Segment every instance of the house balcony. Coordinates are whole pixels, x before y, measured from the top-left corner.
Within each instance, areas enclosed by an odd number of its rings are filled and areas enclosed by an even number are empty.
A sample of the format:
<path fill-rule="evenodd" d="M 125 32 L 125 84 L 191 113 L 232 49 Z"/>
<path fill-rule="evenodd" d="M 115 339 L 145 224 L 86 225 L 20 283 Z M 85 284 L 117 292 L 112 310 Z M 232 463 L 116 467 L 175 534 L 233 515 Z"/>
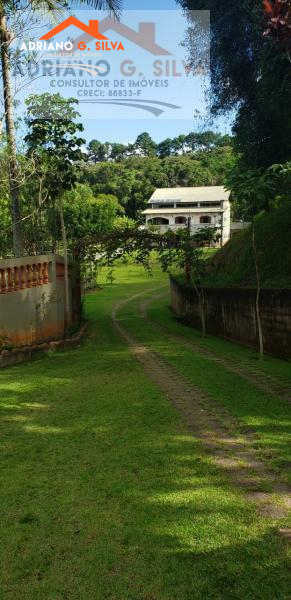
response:
<path fill-rule="evenodd" d="M 144 227 L 154 229 L 161 233 L 165 233 L 169 230 L 176 231 L 182 228 L 186 228 L 188 226 L 187 223 L 175 224 L 159 224 L 147 222 Z M 190 230 L 193 234 L 199 230 L 206 228 L 212 227 L 218 230 L 221 230 L 221 224 L 201 223 L 191 223 Z"/>

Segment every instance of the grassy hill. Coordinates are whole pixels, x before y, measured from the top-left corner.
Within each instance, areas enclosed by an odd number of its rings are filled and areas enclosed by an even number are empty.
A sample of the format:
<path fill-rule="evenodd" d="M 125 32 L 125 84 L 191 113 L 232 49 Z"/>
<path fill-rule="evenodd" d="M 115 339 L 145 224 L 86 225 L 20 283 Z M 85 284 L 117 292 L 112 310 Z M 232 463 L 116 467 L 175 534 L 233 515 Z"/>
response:
<path fill-rule="evenodd" d="M 272 288 L 291 288 L 291 202 L 284 206 L 267 213 L 262 213 L 256 217 L 255 222 L 256 237 L 261 283 L 263 287 Z M 249 227 L 236 235 L 208 261 L 205 286 L 228 287 L 254 287 L 256 282 L 254 261 L 251 236 L 251 228 Z"/>

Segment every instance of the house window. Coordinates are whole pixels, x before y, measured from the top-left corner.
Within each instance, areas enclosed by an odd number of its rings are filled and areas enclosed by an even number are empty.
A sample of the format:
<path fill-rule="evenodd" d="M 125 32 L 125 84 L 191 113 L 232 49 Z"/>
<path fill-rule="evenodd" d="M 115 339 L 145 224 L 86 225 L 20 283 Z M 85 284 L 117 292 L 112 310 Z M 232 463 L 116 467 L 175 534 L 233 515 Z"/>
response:
<path fill-rule="evenodd" d="M 210 224 L 211 222 L 211 217 L 209 216 L 201 216 L 200 219 L 200 224 Z"/>
<path fill-rule="evenodd" d="M 154 204 L 153 203 L 152 208 L 174 208 L 174 204 L 172 203 L 164 203 L 162 204 Z"/>
<path fill-rule="evenodd" d="M 204 201 L 200 202 L 200 207 L 221 207 L 222 205 L 222 203 L 220 202 L 215 202 Z"/>
<path fill-rule="evenodd" d="M 175 218 L 175 224 L 186 224 L 186 218 L 182 216 L 179 216 Z"/>
<path fill-rule="evenodd" d="M 156 217 L 149 220 L 148 221 L 149 224 L 160 225 L 167 225 L 169 224 L 169 220 L 165 218 L 160 217 Z"/>

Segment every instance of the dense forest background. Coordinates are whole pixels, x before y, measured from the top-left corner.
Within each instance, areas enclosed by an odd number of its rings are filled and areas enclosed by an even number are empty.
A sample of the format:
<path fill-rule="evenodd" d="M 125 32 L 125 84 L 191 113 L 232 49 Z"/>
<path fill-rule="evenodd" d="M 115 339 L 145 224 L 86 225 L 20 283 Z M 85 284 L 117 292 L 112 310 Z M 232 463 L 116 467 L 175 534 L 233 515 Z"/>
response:
<path fill-rule="evenodd" d="M 87 157 L 80 169 L 79 182 L 90 186 L 95 196 L 101 194 L 110 194 L 116 196 L 126 215 L 133 219 L 140 219 L 142 211 L 155 188 L 160 187 L 223 185 L 234 166 L 235 160 L 232 148 L 232 139 L 228 136 L 210 131 L 200 133 L 193 133 L 162 141 L 159 145 L 155 143 L 146 132 L 141 133 L 133 144 L 126 145 L 118 144 L 102 143 L 94 139 L 89 143 Z"/>
<path fill-rule="evenodd" d="M 76 123 L 77 113 L 73 106 L 58 95 L 33 96 L 28 102 L 27 132 L 24 150 L 18 153 L 22 219 L 22 232 L 25 251 L 30 254 L 62 250 L 62 239 L 58 203 L 62 203 L 69 246 L 87 235 L 120 227 L 143 223 L 142 212 L 154 190 L 158 187 L 225 185 L 235 163 L 231 137 L 210 131 L 184 135 L 156 144 L 146 132 L 141 133 L 133 143 L 126 145 L 93 140 L 86 145 L 78 133 L 83 128 Z M 0 155 L 3 178 L 0 184 L 1 202 L 0 209 L 2 228 L 0 240 L 0 251 L 3 256 L 10 254 L 12 249 L 11 213 L 9 207 L 9 156 L 4 146 Z M 44 118 L 48 103 L 55 106 L 56 121 Z M 73 132 L 68 139 L 68 126 Z M 59 118 L 61 112 L 64 118 Z"/>

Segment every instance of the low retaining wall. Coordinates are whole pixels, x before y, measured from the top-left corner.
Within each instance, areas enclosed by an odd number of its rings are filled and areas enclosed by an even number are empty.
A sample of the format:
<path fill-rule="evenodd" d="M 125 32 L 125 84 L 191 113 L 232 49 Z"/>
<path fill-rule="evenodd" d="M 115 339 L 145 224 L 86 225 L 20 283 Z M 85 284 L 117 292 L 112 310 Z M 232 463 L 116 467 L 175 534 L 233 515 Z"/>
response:
<path fill-rule="evenodd" d="M 204 314 L 207 333 L 223 337 L 258 349 L 258 333 L 255 308 L 256 291 L 254 289 L 238 288 L 221 289 L 217 288 L 205 288 L 204 293 Z M 291 359 L 291 290 L 271 289 L 262 289 L 260 297 L 260 309 L 265 351 L 281 358 Z M 171 306 L 179 317 L 183 317 L 195 328 L 201 329 L 201 307 L 196 290 L 171 279 Z"/>
<path fill-rule="evenodd" d="M 51 351 L 56 351 L 79 347 L 82 340 L 86 332 L 87 327 L 87 323 L 84 323 L 76 334 L 72 337 L 57 341 L 53 341 L 26 347 L 14 348 L 10 350 L 3 350 L 0 354 L 0 369 L 13 366 L 25 362 L 36 360 L 46 355 Z"/>
<path fill-rule="evenodd" d="M 47 255 L 0 260 L 0 346 L 25 346 L 32 345 L 49 340 L 56 340 L 64 337 L 65 323 L 65 297 L 64 274 L 64 257 L 52 254 Z M 71 306 L 71 286 L 70 284 L 69 296 Z M 72 318 L 72 307 L 70 306 L 71 320 Z"/>

